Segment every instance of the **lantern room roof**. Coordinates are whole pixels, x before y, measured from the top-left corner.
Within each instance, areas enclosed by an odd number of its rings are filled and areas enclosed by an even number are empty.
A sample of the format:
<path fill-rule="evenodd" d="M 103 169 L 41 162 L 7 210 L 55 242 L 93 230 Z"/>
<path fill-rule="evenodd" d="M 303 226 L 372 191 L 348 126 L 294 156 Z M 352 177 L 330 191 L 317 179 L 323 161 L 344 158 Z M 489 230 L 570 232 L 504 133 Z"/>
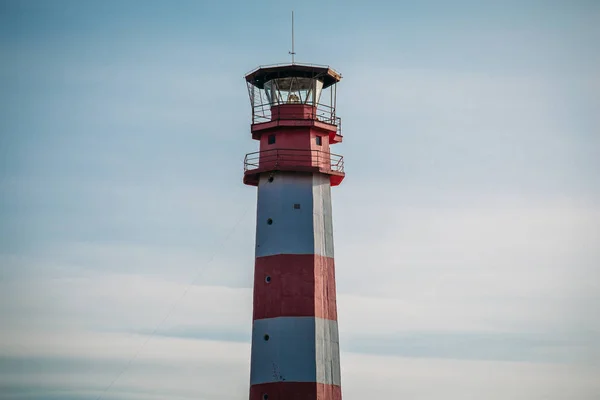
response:
<path fill-rule="evenodd" d="M 261 89 L 263 89 L 266 82 L 276 78 L 300 77 L 311 78 L 318 78 L 323 81 L 323 88 L 326 88 L 340 81 L 342 77 L 338 72 L 327 66 L 323 66 L 310 64 L 276 64 L 278 65 L 261 66 L 247 74 L 245 78 L 247 82 Z"/>

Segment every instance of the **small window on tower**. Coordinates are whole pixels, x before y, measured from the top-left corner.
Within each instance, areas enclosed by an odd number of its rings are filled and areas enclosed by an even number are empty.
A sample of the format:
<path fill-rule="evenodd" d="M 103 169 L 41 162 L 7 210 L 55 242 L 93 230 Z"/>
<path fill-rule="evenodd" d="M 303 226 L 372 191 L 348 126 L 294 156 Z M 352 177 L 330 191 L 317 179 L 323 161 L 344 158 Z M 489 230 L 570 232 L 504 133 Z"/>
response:
<path fill-rule="evenodd" d="M 320 146 L 322 145 L 322 137 L 320 136 L 316 136 L 316 144 Z"/>
<path fill-rule="evenodd" d="M 275 135 L 269 135 L 268 138 L 268 142 L 269 146 L 270 144 L 274 144 L 275 142 Z"/>

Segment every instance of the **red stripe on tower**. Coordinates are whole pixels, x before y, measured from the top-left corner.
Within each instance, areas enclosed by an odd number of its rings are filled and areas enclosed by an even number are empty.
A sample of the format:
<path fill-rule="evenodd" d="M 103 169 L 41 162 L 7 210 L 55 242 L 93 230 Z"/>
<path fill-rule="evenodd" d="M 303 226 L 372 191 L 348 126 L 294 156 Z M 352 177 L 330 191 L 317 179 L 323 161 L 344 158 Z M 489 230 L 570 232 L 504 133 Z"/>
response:
<path fill-rule="evenodd" d="M 288 383 L 274 383 L 257 385 L 253 385 L 250 390 L 250 400 L 263 400 L 264 394 L 268 393 L 268 400 L 275 399 L 300 400 L 315 399 L 315 398 L 322 399 L 341 400 L 341 388 L 337 386 L 314 383 L 305 383 L 292 382 Z"/>
<path fill-rule="evenodd" d="M 334 259 L 312 254 L 281 254 L 277 255 L 256 258 L 255 268 L 253 306 L 253 320 L 286 316 L 290 317 L 307 316 L 333 320 L 337 320 Z"/>

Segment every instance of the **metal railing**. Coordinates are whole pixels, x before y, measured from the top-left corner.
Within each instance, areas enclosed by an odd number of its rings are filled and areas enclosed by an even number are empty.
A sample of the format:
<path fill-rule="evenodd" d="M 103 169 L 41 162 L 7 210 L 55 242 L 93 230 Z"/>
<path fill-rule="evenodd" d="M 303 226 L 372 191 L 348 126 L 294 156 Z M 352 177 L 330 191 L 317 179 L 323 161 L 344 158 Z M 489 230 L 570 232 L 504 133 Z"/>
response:
<path fill-rule="evenodd" d="M 312 108 L 307 108 L 299 112 L 274 112 L 272 108 L 274 106 L 279 106 L 275 104 L 266 103 L 253 106 L 252 124 L 257 124 L 280 120 L 298 120 L 302 119 L 309 120 L 314 120 L 328 124 L 333 125 L 337 127 L 337 134 L 341 136 L 341 118 L 336 116 L 334 108 L 323 104 L 319 104 Z"/>
<path fill-rule="evenodd" d="M 258 169 L 290 169 L 296 167 L 316 167 L 322 170 L 340 173 L 344 173 L 344 163 L 343 156 L 319 150 L 309 149 L 274 149 L 250 153 L 246 154 L 244 161 L 244 171 L 250 171 Z"/>

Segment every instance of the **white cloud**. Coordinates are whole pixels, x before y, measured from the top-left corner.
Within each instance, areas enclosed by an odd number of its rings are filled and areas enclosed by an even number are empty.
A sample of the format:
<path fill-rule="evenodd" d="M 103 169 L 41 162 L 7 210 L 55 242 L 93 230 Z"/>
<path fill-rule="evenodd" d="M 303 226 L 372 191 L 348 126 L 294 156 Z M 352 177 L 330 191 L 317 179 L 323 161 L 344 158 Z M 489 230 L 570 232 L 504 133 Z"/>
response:
<path fill-rule="evenodd" d="M 407 397 L 423 400 L 445 398 L 450 400 L 468 398 L 507 399 L 562 399 L 566 397 L 587 400 L 594 399 L 600 387 L 597 381 L 598 368 L 567 365 L 425 359 L 418 359 L 355 354 L 344 352 L 342 356 L 342 381 L 344 398 L 351 400 L 377 395 L 388 398 Z M 247 397 L 249 376 L 249 344 L 243 343 L 159 338 L 152 341 L 130 368 L 107 393 L 106 399 L 150 399 L 160 395 L 184 399 L 200 398 L 208 400 L 227 399 L 241 399 Z M 81 332 L 74 336 L 66 335 L 62 338 L 40 338 L 59 347 L 50 353 L 63 357 L 43 360 L 37 367 L 28 364 L 30 371 L 18 374 L 0 373 L 0 384 L 6 385 L 17 393 L 21 384 L 27 388 L 34 380 L 47 396 L 52 394 L 52 390 L 82 394 L 87 393 L 96 395 L 121 371 L 134 344 L 142 338 L 110 333 L 110 338 Z M 68 349 L 78 348 L 85 358 L 71 359 Z M 97 345 L 108 342 L 112 343 L 111 348 Z"/>

